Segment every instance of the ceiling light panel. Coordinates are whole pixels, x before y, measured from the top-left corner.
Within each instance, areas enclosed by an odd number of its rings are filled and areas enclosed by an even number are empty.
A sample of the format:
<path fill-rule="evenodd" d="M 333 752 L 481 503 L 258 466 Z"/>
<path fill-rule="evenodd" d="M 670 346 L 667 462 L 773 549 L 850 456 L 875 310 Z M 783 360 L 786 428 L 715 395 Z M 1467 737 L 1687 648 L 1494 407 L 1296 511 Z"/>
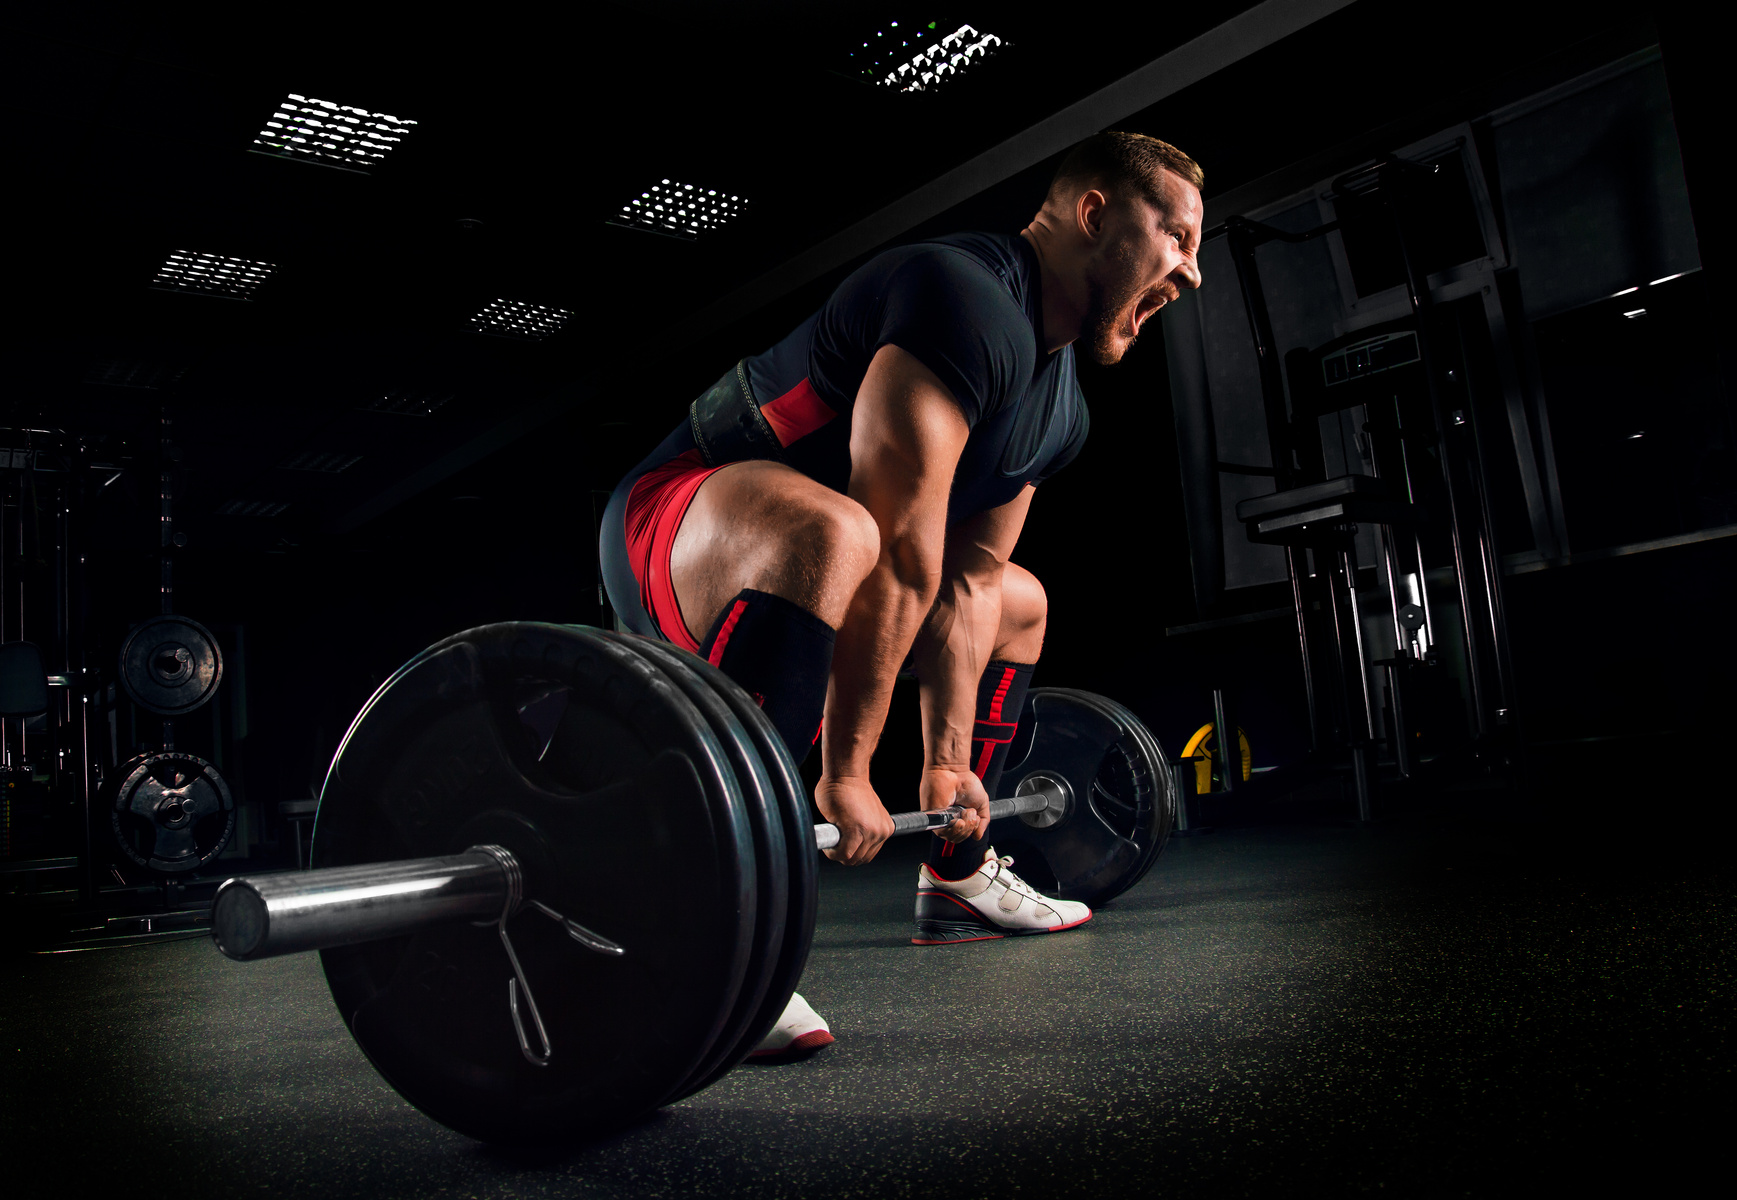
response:
<path fill-rule="evenodd" d="M 1010 45 L 1001 36 L 981 32 L 967 24 L 954 27 L 950 22 L 893 22 L 876 31 L 849 52 L 850 74 L 864 82 L 904 93 L 929 92 L 999 53 Z"/>
<path fill-rule="evenodd" d="M 748 201 L 736 195 L 664 179 L 625 204 L 609 224 L 644 230 L 686 240 L 694 240 L 702 234 L 717 230 L 742 215 Z"/>
<path fill-rule="evenodd" d="M 173 387 L 186 372 L 187 366 L 142 359 L 106 358 L 90 362 L 83 378 L 85 383 L 105 386 L 152 390 L 161 390 Z"/>
<path fill-rule="evenodd" d="M 279 464 L 282 469 L 308 472 L 334 474 L 340 473 L 361 460 L 361 456 L 342 452 L 326 451 L 306 451 L 293 455 Z"/>
<path fill-rule="evenodd" d="M 251 300 L 255 292 L 276 269 L 272 264 L 185 250 L 172 251 L 151 285 L 158 289 L 245 300 Z"/>
<path fill-rule="evenodd" d="M 572 311 L 520 301 L 496 299 L 472 318 L 472 325 L 476 332 L 492 335 L 540 341 L 560 330 L 573 315 Z"/>
<path fill-rule="evenodd" d="M 287 510 L 287 503 L 271 501 L 234 499 L 225 502 L 217 508 L 218 515 L 252 517 L 275 517 Z"/>
<path fill-rule="evenodd" d="M 391 390 L 380 397 L 361 406 L 363 410 L 403 416 L 427 417 L 452 400 L 454 395 L 450 392 L 414 387 L 402 387 Z"/>
<path fill-rule="evenodd" d="M 253 152 L 312 162 L 366 173 L 378 166 L 418 122 L 292 93 L 266 121 L 253 143 Z"/>

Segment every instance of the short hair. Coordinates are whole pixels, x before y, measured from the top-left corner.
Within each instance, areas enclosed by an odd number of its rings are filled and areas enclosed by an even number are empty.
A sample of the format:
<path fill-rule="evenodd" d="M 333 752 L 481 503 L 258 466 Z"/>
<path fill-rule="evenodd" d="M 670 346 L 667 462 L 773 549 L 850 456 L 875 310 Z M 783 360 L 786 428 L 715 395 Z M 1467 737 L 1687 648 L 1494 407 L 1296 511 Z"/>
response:
<path fill-rule="evenodd" d="M 1155 206 L 1163 207 L 1164 202 L 1157 186 L 1158 171 L 1169 170 L 1199 189 L 1204 186 L 1204 171 L 1196 161 L 1172 145 L 1149 135 L 1109 130 L 1085 139 L 1070 150 L 1053 177 L 1045 202 L 1059 202 L 1088 187 L 1101 187 L 1120 192 L 1135 191 Z"/>

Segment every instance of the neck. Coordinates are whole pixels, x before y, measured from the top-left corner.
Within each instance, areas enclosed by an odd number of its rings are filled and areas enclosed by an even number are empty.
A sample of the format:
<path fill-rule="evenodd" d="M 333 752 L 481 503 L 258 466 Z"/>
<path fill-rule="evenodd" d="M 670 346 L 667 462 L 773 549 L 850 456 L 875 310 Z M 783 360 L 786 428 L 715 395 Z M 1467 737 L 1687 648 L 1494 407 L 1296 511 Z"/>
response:
<path fill-rule="evenodd" d="M 1084 313 L 1084 297 L 1069 285 L 1068 278 L 1060 269 L 1062 254 L 1055 231 L 1050 227 L 1045 214 L 1040 212 L 1020 235 L 1032 246 L 1040 265 L 1039 335 L 1047 354 L 1052 354 L 1076 340 L 1079 335 Z"/>

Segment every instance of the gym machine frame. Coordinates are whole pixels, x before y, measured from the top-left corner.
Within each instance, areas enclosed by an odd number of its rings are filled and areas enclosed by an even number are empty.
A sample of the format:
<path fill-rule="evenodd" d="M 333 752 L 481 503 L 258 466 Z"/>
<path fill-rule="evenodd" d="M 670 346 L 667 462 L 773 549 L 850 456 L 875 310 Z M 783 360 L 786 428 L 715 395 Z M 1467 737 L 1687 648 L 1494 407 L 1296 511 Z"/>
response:
<path fill-rule="evenodd" d="M 1405 288 L 1427 391 L 1428 437 L 1439 447 L 1444 513 L 1431 513 L 1416 503 L 1412 464 L 1402 444 L 1418 432 L 1385 431 L 1400 442 L 1398 479 L 1349 475 L 1319 483 L 1302 482 L 1302 461 L 1255 252 L 1264 241 L 1305 242 L 1341 228 L 1338 220 L 1295 234 L 1237 216 L 1205 236 L 1227 236 L 1256 353 L 1276 494 L 1240 502 L 1237 513 L 1251 540 L 1284 546 L 1315 752 L 1330 738 L 1349 750 L 1360 821 L 1371 820 L 1376 780 L 1370 751 L 1387 742 L 1400 779 L 1415 771 L 1407 738 L 1407 681 L 1410 670 L 1435 660 L 1436 636 L 1418 527 L 1433 520 L 1448 530 L 1465 647 L 1473 754 L 1497 757 L 1511 732 L 1513 685 L 1497 549 L 1494 544 L 1489 495 L 1469 400 L 1450 420 L 1433 300 L 1417 248 L 1415 188 L 1440 168 L 1390 158 L 1334 181 L 1336 196 L 1373 191 L 1389 221 L 1403 263 Z M 1394 657 L 1371 664 L 1363 635 L 1354 534 L 1358 522 L 1376 525 L 1396 648 Z M 1381 710 L 1370 688 L 1370 665 L 1384 668 L 1391 711 L 1391 730 L 1382 729 Z M 1418 604 L 1401 599 L 1398 589 L 1402 554 L 1418 578 Z M 1327 631 L 1311 631 L 1309 595 L 1318 590 Z M 1297 420 L 1315 418 L 1294 395 Z"/>

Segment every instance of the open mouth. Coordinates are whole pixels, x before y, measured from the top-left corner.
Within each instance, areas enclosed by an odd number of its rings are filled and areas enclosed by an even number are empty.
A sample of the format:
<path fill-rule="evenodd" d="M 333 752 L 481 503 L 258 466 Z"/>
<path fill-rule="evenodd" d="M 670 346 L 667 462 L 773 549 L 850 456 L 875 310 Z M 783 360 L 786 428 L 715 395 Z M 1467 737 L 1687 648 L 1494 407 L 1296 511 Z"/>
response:
<path fill-rule="evenodd" d="M 1137 336 L 1145 321 L 1167 303 L 1167 297 L 1155 296 L 1142 299 L 1137 305 L 1132 320 L 1132 332 Z"/>

